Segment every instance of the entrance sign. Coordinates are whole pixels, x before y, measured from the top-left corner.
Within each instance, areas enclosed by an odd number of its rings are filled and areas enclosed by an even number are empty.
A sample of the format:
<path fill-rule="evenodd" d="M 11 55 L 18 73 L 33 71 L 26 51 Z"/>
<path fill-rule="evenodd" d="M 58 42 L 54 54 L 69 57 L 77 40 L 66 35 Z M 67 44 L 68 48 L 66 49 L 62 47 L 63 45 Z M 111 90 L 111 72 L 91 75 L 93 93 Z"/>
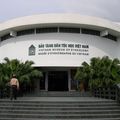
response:
<path fill-rule="evenodd" d="M 89 55 L 89 45 L 81 44 L 67 44 L 63 43 L 59 44 L 60 43 L 56 43 L 54 44 L 39 44 L 38 47 L 38 55 Z"/>
<path fill-rule="evenodd" d="M 33 60 L 34 62 L 40 66 L 79 66 L 82 62 L 83 61 L 89 59 L 89 51 L 90 47 L 89 44 L 80 43 L 80 42 L 67 41 L 51 40 L 53 41 L 45 40 L 44 41 L 40 41 L 32 42 L 28 47 L 28 55 L 29 59 Z"/>

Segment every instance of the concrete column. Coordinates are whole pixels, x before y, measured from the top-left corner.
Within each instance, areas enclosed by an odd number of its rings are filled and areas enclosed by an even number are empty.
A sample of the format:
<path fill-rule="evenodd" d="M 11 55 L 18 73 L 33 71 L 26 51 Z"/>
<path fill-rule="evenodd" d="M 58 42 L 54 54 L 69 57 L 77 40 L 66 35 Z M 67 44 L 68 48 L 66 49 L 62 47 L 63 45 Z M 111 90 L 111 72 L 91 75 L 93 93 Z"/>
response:
<path fill-rule="evenodd" d="M 48 91 L 48 70 L 45 75 L 45 90 Z"/>
<path fill-rule="evenodd" d="M 71 70 L 68 70 L 68 90 L 71 91 Z"/>

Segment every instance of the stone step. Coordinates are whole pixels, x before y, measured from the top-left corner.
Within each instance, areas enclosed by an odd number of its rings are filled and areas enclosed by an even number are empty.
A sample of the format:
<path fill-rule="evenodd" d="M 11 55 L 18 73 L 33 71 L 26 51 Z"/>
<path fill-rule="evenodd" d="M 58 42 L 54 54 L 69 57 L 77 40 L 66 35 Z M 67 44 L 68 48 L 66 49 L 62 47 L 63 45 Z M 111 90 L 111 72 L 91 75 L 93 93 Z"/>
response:
<path fill-rule="evenodd" d="M 39 105 L 35 104 L 37 105 L 31 104 L 32 105 L 28 104 L 30 105 L 18 104 L 10 104 L 6 105 L 2 104 L 1 106 L 0 104 L 0 108 L 4 108 L 2 107 L 7 108 L 13 107 L 18 108 L 23 108 L 21 107 L 28 108 L 37 108 L 35 107 L 40 108 L 97 108 L 95 107 L 100 108 L 109 108 L 114 107 L 112 108 L 116 107 L 120 107 L 119 106 L 118 104 L 111 104 L 113 105 L 109 104 L 93 104 L 95 105 L 88 104 L 84 105 L 86 104 L 81 105 L 83 104 L 77 105 L 72 104 L 70 105 L 58 105 L 60 104 L 56 105 L 58 104 L 52 105 L 48 104 L 50 105 L 44 105 L 46 104 L 42 105 L 37 104 Z"/>
<path fill-rule="evenodd" d="M 86 92 L 72 91 L 40 91 L 37 93 L 27 94 L 27 96 L 34 97 L 86 97 L 84 96 L 88 97 L 92 96 L 90 92 Z"/>
<path fill-rule="evenodd" d="M 73 104 L 71 103 L 76 104 L 98 104 L 96 103 L 101 104 L 99 103 L 105 104 L 103 103 L 108 104 L 110 103 L 111 105 L 111 103 L 116 104 L 116 101 L 112 100 L 106 101 L 108 100 L 103 101 L 105 100 L 99 101 L 78 101 L 80 100 L 76 101 L 29 101 L 23 100 L 25 101 L 19 100 L 15 101 L 17 100 L 14 101 L 8 100 L 0 100 L 0 105 L 3 104 L 8 104 L 6 103 L 11 104 L 9 103 L 13 104 L 11 103 L 16 104 L 22 103 L 23 105 L 24 103 L 27 104 Z M 62 99 L 61 97 L 60 99 Z"/>
<path fill-rule="evenodd" d="M 76 98 L 78 97 L 73 98 L 75 97 L 71 97 L 66 99 L 63 99 L 67 97 L 49 97 L 51 98 L 47 97 L 43 97 L 43 99 L 41 96 L 39 100 L 36 100 L 37 98 L 34 100 L 35 99 L 31 100 L 29 100 L 33 98 L 34 97 L 30 98 L 32 97 L 27 97 L 27 99 L 22 98 L 18 100 L 14 100 L 12 101 L 8 99 L 0 99 L 0 105 L 5 103 L 5 104 L 9 103 L 7 104 L 11 103 L 16 104 L 22 103 L 23 105 L 24 103 L 27 104 L 73 104 L 71 103 L 76 104 L 98 104 L 96 103 L 101 104 L 99 103 L 105 104 L 103 103 L 107 104 L 111 103 L 116 104 L 116 101 L 112 100 L 102 99 L 93 99 L 91 96 L 92 100 L 89 100 L 89 97 L 85 98 L 81 97 Z M 70 99 L 74 98 L 73 99 L 73 100 Z M 54 99 L 49 99 L 52 98 Z M 48 99 L 47 101 L 45 100 Z"/>
<path fill-rule="evenodd" d="M 62 119 L 61 118 L 53 119 L 54 118 L 50 119 L 52 118 L 47 119 L 41 118 L 43 119 L 37 118 L 32 119 L 34 118 L 0 118 L 0 120 L 120 120 L 120 118 L 96 118 L 88 119 L 86 118 L 82 119 L 80 118 L 76 119 L 78 118 L 74 119 L 70 119 L 72 118 L 66 119 L 68 118 L 64 119 L 66 118 Z"/>
<path fill-rule="evenodd" d="M 43 103 L 47 104 L 48 103 L 53 104 L 57 102 L 57 104 L 69 104 L 73 103 L 77 104 L 78 102 L 78 104 L 83 103 L 94 103 L 92 104 L 97 103 L 116 103 L 116 101 L 114 100 L 100 99 L 99 98 L 97 99 L 90 100 L 89 101 L 89 97 L 87 98 L 85 96 L 84 100 L 83 97 L 76 97 L 75 98 L 75 100 L 70 100 L 73 98 L 75 97 L 73 97 L 71 97 L 64 101 L 62 101 L 62 99 L 65 100 L 63 99 L 67 97 L 50 97 L 51 98 L 59 98 L 56 100 L 51 100 L 53 101 L 49 100 L 49 97 L 45 97 L 40 97 L 40 100 L 39 101 L 35 100 L 29 100 L 33 98 L 34 97 L 30 98 L 32 97 L 27 97 L 27 100 L 21 98 L 18 100 L 14 100 L 4 99 L 0 99 L 0 104 L 3 103 Z M 43 99 L 41 101 L 41 98 L 45 98 Z M 48 101 L 44 100 L 47 99 L 48 99 Z M 82 100 L 79 99 L 81 98 Z M 76 99 L 78 98 L 78 100 Z M 88 99 L 87 101 L 86 99 L 87 99 Z"/>
<path fill-rule="evenodd" d="M 65 104 L 53 103 L 54 104 L 50 103 L 0 103 L 0 106 L 8 106 L 6 107 L 11 106 L 17 106 L 15 107 L 19 106 L 17 107 L 22 106 L 26 107 L 24 106 L 28 107 L 26 106 L 36 107 L 34 106 L 41 107 L 63 107 L 61 106 L 66 107 L 74 107 L 72 106 L 77 107 L 86 107 L 84 106 L 91 107 L 89 106 L 93 107 L 97 105 L 98 106 L 118 106 L 118 104 L 116 103 L 65 103 L 67 104 L 63 103 Z"/>
<path fill-rule="evenodd" d="M 89 113 L 83 114 L 21 114 L 23 115 L 19 114 L 14 114 L 2 113 L 4 114 L 0 114 L 0 117 L 5 118 L 3 117 L 8 118 L 34 118 L 32 119 L 37 118 L 41 118 L 46 119 L 50 118 L 55 119 L 59 118 L 64 119 L 62 118 L 67 119 L 65 118 L 69 119 L 67 118 L 74 119 L 80 118 L 79 119 L 83 118 L 81 119 L 86 118 L 120 118 L 120 114 L 115 113 L 117 114 L 105 114 L 107 113 L 101 114 L 87 114 Z"/>
<path fill-rule="evenodd" d="M 7 99 L 0 100 L 0 120 L 43 120 L 86 120 L 120 120 L 120 107 L 117 102 L 112 100 L 98 99 L 90 97 L 84 97 L 86 98 L 80 97 L 66 97 L 68 98 L 62 97 L 51 97 L 53 98 L 47 97 L 33 98 L 29 97 L 27 98 L 20 99 L 16 101 L 11 101 Z"/>
<path fill-rule="evenodd" d="M 61 110 L 63 109 L 59 110 L 26 110 L 22 109 L 24 110 L 2 110 L 1 109 L 0 114 L 3 113 L 9 113 L 7 114 L 11 113 L 18 114 L 16 113 L 21 114 L 59 114 L 57 113 L 64 114 L 84 114 L 88 113 L 89 114 L 94 114 L 92 113 L 97 114 L 102 114 L 106 113 L 110 114 L 111 112 L 111 114 L 120 113 L 120 110 Z"/>
<path fill-rule="evenodd" d="M 99 110 L 97 109 L 102 110 L 102 109 L 106 110 L 111 109 L 115 109 L 119 110 L 120 108 L 119 106 L 106 106 L 108 107 L 101 106 L 97 107 L 99 106 L 89 107 L 85 106 L 87 107 L 33 107 L 29 106 L 25 107 L 21 106 L 17 107 L 18 106 L 0 106 L 0 110 L 4 109 L 5 111 L 5 109 L 10 110 L 18 110 L 16 109 L 23 110 L 21 109 L 28 110 L 30 109 L 35 110 L 40 110 L 38 109 L 45 110 L 58 110 L 62 109 L 63 110 L 67 110 L 71 109 L 72 110 L 76 109 L 77 110 L 82 110 L 80 109 L 85 110 Z"/>

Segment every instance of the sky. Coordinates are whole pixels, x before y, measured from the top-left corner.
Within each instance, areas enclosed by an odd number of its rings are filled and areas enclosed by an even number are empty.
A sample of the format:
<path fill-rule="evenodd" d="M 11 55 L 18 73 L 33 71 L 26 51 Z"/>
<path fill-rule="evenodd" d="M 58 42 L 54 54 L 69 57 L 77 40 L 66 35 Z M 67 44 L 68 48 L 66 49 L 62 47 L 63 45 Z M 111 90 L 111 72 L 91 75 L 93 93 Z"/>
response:
<path fill-rule="evenodd" d="M 120 0 L 0 0 L 0 22 L 3 22 L 14 18 L 26 16 L 38 14 L 56 13 L 77 13 L 81 15 L 85 15 L 98 17 L 114 21 L 119 22 L 120 22 Z"/>

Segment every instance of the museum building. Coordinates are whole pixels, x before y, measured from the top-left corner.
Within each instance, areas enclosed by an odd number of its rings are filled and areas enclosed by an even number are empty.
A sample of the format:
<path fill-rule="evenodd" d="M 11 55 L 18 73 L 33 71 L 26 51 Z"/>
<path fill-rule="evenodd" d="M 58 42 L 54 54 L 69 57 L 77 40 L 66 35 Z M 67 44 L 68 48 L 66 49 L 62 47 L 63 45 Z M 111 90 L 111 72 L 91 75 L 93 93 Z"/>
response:
<path fill-rule="evenodd" d="M 74 84 L 74 76 L 76 69 L 81 66 L 81 63 L 85 61 L 89 63 L 90 59 L 93 57 L 99 57 L 108 56 L 111 58 L 116 58 L 120 59 L 120 23 L 115 22 L 104 19 L 88 16 L 82 16 L 78 14 L 42 14 L 38 15 L 29 16 L 18 18 L 1 23 L 0 24 L 0 58 L 1 62 L 6 56 L 10 59 L 18 59 L 22 61 L 31 60 L 35 62 L 34 67 L 38 68 L 43 71 L 43 76 L 42 80 L 37 80 L 36 83 L 38 90 L 49 91 L 70 91 L 75 89 Z"/>

